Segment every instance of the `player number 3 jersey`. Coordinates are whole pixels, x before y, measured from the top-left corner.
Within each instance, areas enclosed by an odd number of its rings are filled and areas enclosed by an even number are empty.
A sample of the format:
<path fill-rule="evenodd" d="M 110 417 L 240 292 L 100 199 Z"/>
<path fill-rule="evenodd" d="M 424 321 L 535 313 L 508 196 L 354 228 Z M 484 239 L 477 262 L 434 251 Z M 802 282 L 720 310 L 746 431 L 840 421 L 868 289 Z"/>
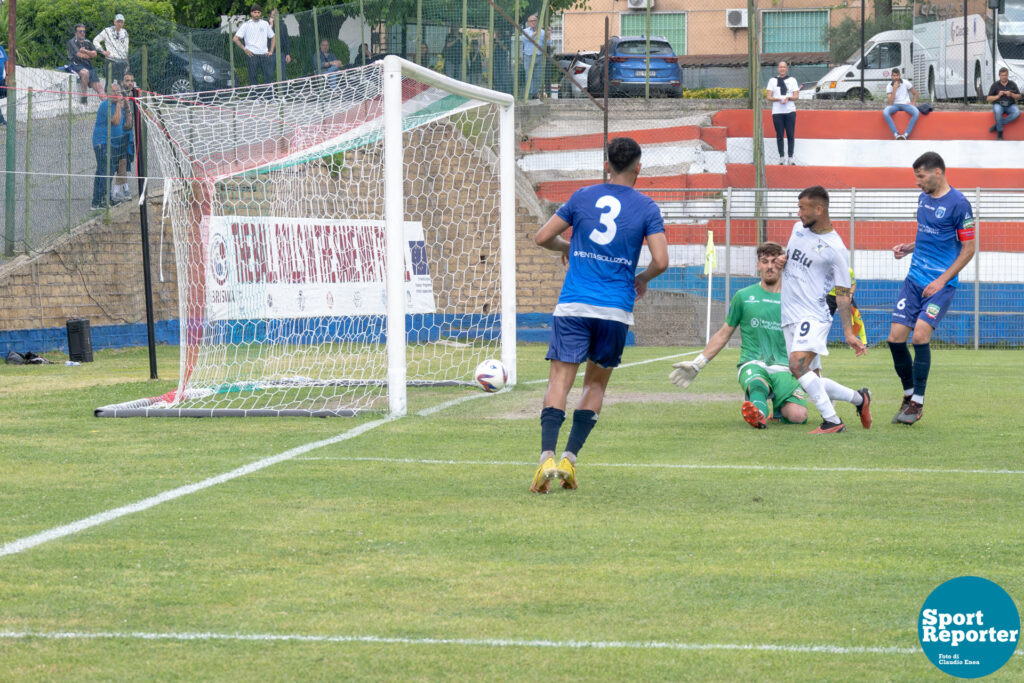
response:
<path fill-rule="evenodd" d="M 587 317 L 614 320 L 632 325 L 635 296 L 635 278 L 638 259 L 646 236 L 665 231 L 660 210 L 653 200 L 630 187 L 614 184 L 602 184 L 578 189 L 555 214 L 572 226 L 569 255 L 569 266 L 554 315 Z"/>
<path fill-rule="evenodd" d="M 822 234 L 815 233 L 798 221 L 794 226 L 787 248 L 787 260 L 783 274 L 781 315 L 783 326 L 806 321 L 817 321 L 829 324 L 832 320 L 826 300 L 827 293 L 835 287 L 851 288 L 849 254 L 841 238 L 835 230 Z"/>

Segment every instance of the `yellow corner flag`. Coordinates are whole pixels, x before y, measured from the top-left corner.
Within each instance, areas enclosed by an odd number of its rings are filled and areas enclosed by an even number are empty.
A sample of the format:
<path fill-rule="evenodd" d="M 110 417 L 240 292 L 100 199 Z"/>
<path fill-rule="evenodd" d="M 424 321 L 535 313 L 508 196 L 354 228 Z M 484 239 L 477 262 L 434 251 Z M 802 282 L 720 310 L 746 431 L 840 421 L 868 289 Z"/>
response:
<path fill-rule="evenodd" d="M 717 264 L 715 249 L 713 241 L 713 233 L 710 229 L 708 232 L 708 239 L 705 257 L 704 272 L 705 275 L 710 275 Z"/>

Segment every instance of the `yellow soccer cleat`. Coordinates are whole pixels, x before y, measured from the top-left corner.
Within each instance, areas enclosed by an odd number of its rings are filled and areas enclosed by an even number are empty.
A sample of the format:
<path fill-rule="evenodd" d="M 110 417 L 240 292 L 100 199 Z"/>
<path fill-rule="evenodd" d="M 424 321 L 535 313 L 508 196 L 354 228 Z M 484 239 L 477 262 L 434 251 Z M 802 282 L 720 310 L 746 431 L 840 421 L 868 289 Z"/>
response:
<path fill-rule="evenodd" d="M 576 470 L 574 464 L 567 458 L 563 456 L 557 466 L 557 477 L 562 480 L 562 488 L 572 490 L 577 489 Z"/>
<path fill-rule="evenodd" d="M 556 475 L 557 469 L 553 457 L 549 457 L 537 468 L 529 491 L 542 494 L 548 492 L 550 482 Z"/>

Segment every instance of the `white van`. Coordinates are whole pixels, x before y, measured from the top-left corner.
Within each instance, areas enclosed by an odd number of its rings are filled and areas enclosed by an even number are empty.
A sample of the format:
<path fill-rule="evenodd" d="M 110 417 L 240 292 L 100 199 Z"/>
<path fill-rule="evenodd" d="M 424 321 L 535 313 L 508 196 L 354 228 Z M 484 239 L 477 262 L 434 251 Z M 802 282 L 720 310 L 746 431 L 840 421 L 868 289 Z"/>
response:
<path fill-rule="evenodd" d="M 864 43 L 864 79 L 865 99 L 886 99 L 886 87 L 891 81 L 891 70 L 895 67 L 899 68 L 905 80 L 912 80 L 913 68 L 913 49 L 914 33 L 910 30 L 891 30 L 878 33 Z M 813 97 L 821 99 L 859 99 L 861 92 L 861 52 L 859 48 L 845 63 L 832 69 L 816 84 Z M 915 84 L 920 94 L 922 89 Z"/>

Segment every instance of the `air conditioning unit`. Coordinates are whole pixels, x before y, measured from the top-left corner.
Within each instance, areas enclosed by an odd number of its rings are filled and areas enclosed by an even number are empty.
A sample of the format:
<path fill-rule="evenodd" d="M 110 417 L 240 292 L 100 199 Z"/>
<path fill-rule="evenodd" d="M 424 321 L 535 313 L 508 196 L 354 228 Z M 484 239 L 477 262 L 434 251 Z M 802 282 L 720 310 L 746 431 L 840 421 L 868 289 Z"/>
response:
<path fill-rule="evenodd" d="M 748 27 L 748 12 L 746 8 L 740 9 L 726 9 L 726 27 L 734 29 Z"/>
<path fill-rule="evenodd" d="M 651 10 L 653 10 L 655 6 L 655 0 L 627 0 L 627 5 L 628 9 L 637 10 L 646 10 L 649 2 Z"/>

